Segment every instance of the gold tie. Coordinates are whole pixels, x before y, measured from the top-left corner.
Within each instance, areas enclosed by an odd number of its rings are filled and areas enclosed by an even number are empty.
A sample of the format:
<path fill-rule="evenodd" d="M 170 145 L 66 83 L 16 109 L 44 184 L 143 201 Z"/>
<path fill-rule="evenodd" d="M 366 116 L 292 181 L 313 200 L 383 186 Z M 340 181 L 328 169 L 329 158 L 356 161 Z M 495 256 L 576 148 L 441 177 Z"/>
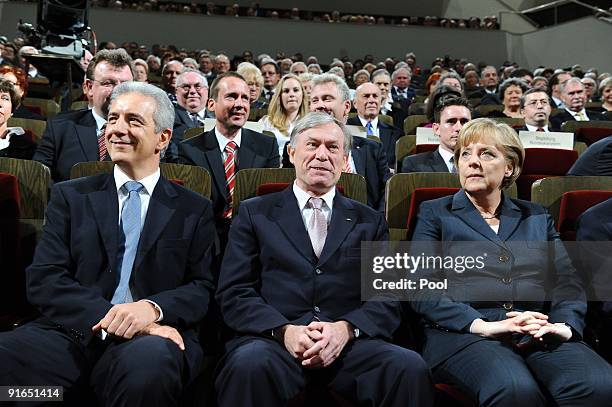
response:
<path fill-rule="evenodd" d="M 579 121 L 587 121 L 587 119 L 583 113 L 582 111 L 577 113 L 577 118 L 578 116 Z"/>

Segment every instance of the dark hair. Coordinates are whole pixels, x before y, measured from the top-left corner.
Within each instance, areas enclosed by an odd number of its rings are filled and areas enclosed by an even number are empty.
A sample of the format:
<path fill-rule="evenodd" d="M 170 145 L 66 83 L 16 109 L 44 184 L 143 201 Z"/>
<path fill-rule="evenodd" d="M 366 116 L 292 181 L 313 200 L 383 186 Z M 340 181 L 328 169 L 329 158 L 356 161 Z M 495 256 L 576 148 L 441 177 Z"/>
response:
<path fill-rule="evenodd" d="M 548 94 L 552 96 L 552 90 L 553 86 L 558 85 L 559 85 L 559 76 L 565 74 L 569 74 L 567 75 L 573 76 L 571 72 L 565 71 L 561 71 L 563 72 L 558 72 L 552 75 L 548 80 Z"/>
<path fill-rule="evenodd" d="M 500 101 L 503 101 L 505 92 L 510 86 L 517 86 L 521 88 L 522 92 L 526 92 L 528 88 L 528 87 L 525 82 L 521 79 L 515 78 L 508 78 L 500 85 L 499 90 L 499 94 L 498 94 Z"/>
<path fill-rule="evenodd" d="M 216 77 L 211 85 L 209 97 L 210 98 L 216 101 L 219 91 L 219 84 L 223 79 L 232 77 L 240 79 L 246 83 L 246 81 L 243 76 L 237 73 L 232 71 L 227 72 L 222 74 Z"/>
<path fill-rule="evenodd" d="M 533 79 L 533 73 L 527 69 L 523 68 L 517 68 L 519 69 L 515 69 L 509 76 L 511 78 L 521 78 L 525 76 L 531 76 Z"/>
<path fill-rule="evenodd" d="M 133 77 L 135 77 L 135 67 L 132 59 L 124 49 L 114 49 L 112 50 L 102 49 L 93 56 L 87 68 L 86 74 L 86 78 L 90 80 L 94 80 L 94 71 L 97 65 L 102 62 L 105 62 L 116 68 L 121 68 L 125 66 L 129 67 Z"/>
<path fill-rule="evenodd" d="M 11 110 L 12 114 L 19 105 L 21 100 L 15 89 L 14 85 L 9 81 L 4 79 L 0 79 L 0 93 L 8 93 L 10 97 L 11 103 L 12 105 Z"/>
<path fill-rule="evenodd" d="M 428 118 L 429 122 L 434 122 L 434 111 L 439 99 L 444 96 L 451 95 L 457 98 L 462 97 L 461 93 L 453 87 L 446 85 L 440 85 L 435 88 L 429 97 L 428 101 L 425 108 L 425 113 Z"/>
<path fill-rule="evenodd" d="M 470 115 L 472 115 L 472 109 L 467 99 L 448 94 L 439 97 L 434 109 L 434 123 L 440 123 L 441 115 L 442 111 L 448 107 L 453 106 L 464 106 L 470 111 Z"/>
<path fill-rule="evenodd" d="M 260 68 L 264 68 L 262 67 L 266 65 L 271 65 L 274 67 L 276 74 L 279 74 L 279 76 L 281 72 L 280 67 L 274 60 L 270 59 L 264 59 L 261 64 Z"/>
<path fill-rule="evenodd" d="M 538 88 L 532 88 L 523 93 L 520 99 L 520 109 L 524 109 L 525 104 L 526 96 L 535 93 L 546 93 L 548 96 L 546 88 L 540 87 Z"/>

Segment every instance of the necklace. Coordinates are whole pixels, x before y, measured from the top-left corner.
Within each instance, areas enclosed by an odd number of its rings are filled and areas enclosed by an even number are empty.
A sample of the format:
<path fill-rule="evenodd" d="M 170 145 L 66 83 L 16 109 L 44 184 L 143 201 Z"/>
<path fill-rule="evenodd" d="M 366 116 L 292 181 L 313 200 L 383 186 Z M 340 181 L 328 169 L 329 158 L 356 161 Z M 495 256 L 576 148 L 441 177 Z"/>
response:
<path fill-rule="evenodd" d="M 481 216 L 484 220 L 488 220 L 497 218 L 499 216 L 499 212 L 495 212 L 492 216 L 486 217 L 488 216 L 484 216 L 481 212 Z"/>

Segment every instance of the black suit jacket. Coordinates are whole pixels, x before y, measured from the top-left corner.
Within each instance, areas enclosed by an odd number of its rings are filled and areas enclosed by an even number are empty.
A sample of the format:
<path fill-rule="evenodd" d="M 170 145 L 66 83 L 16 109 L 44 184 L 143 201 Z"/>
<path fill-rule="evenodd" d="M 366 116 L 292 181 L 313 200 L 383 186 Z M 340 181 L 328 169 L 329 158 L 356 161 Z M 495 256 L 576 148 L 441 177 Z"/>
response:
<path fill-rule="evenodd" d="M 447 165 L 437 149 L 436 150 L 412 155 L 405 157 L 402 162 L 401 171 L 403 173 L 418 172 L 449 172 Z"/>
<path fill-rule="evenodd" d="M 40 115 L 30 110 L 22 104 L 21 103 L 13 113 L 13 117 L 18 118 L 46 121 L 46 117 Z"/>
<path fill-rule="evenodd" d="M 43 322 L 66 332 L 78 343 L 87 346 L 93 337 L 92 327 L 112 308 L 111 300 L 119 278 L 118 265 L 118 199 L 113 174 L 105 174 L 54 184 L 46 214 L 46 223 L 31 266 L 27 270 L 27 285 L 28 299 L 43 315 Z M 210 265 L 212 257 L 214 229 L 213 213 L 210 201 L 161 177 L 152 193 L 134 264 L 130 285 L 134 299 L 148 299 L 158 304 L 163 312 L 163 324 L 177 328 L 185 340 L 187 362 L 195 373 L 202 353 L 194 329 L 207 312 L 211 292 L 214 288 Z"/>
<path fill-rule="evenodd" d="M 34 155 L 33 160 L 38 161 L 50 168 L 52 179 L 57 182 L 69 179 L 72 166 L 78 162 L 95 161 L 99 160 L 99 154 L 95 119 L 88 108 L 62 114 L 47 122 L 45 131 Z"/>
<path fill-rule="evenodd" d="M 507 310 L 527 310 L 543 312 L 549 316 L 549 322 L 566 322 L 577 332 L 576 339 L 582 334 L 586 309 L 585 296 L 580 279 L 560 240 L 552 218 L 543 207 L 529 202 L 502 197 L 499 233 L 495 233 L 482 218 L 463 190 L 459 190 L 455 195 L 423 202 L 420 207 L 412 242 L 443 242 L 440 248 L 442 256 L 456 256 L 485 255 L 483 268 L 474 268 L 462 274 L 458 272 L 439 270 L 448 281 L 448 290 L 443 294 L 427 291 L 419 294 L 418 300 L 412 303 L 413 308 L 422 315 L 425 325 L 426 342 L 423 354 L 425 359 L 433 367 L 472 343 L 488 339 L 469 333 L 469 328 L 474 319 L 479 318 L 490 321 L 504 320 Z M 472 250 L 466 250 L 465 243 L 455 247 L 451 242 L 476 242 Z M 434 277 L 436 270 L 421 270 L 418 277 Z M 554 248 L 547 246 L 547 242 L 556 242 Z M 509 303 L 513 308 L 504 308 Z"/>
<path fill-rule="evenodd" d="M 586 151 L 582 154 L 566 174 L 572 176 L 612 176 L 612 136 L 609 136 L 601 140 L 600 140 L 588 147 Z"/>
<path fill-rule="evenodd" d="M 8 147 L 0 150 L 0 157 L 4 157 L 22 159 L 30 160 L 32 157 L 36 149 L 36 144 L 32 142 L 29 138 L 24 135 L 13 134 L 10 139 Z"/>
<path fill-rule="evenodd" d="M 382 142 L 387 159 L 389 167 L 392 168 L 395 166 L 395 146 L 398 139 L 403 135 L 400 130 L 383 122 L 379 120 L 378 123 L 378 128 L 381 142 Z M 347 120 L 347 125 L 351 125 L 362 126 L 362 124 L 358 117 L 352 117 Z"/>
<path fill-rule="evenodd" d="M 364 176 L 367 184 L 367 194 L 369 206 L 380 211 L 384 211 L 385 204 L 384 193 L 386 182 L 391 176 L 387 160 L 382 143 L 361 137 L 353 137 L 353 147 L 351 151 L 357 174 Z"/>
<path fill-rule="evenodd" d="M 400 323 L 400 309 L 397 302 L 361 301 L 360 264 L 361 241 L 387 241 L 388 231 L 383 214 L 336 193 L 324 248 L 319 259 L 315 256 L 292 186 L 283 191 L 244 201 L 230 231 L 230 236 L 223 263 L 216 297 L 221 309 L 225 323 L 238 335 L 266 335 L 273 329 L 288 323 L 306 325 L 317 318 L 322 321 L 346 320 L 370 337 L 389 338 Z"/>
<path fill-rule="evenodd" d="M 228 205 L 227 198 L 229 192 L 227 187 L 223 160 L 219 145 L 213 127 L 211 131 L 187 140 L 179 145 L 179 162 L 184 164 L 201 166 L 210 172 L 212 180 L 212 198 L 215 215 L 220 216 Z M 276 138 L 242 128 L 241 145 L 237 153 L 237 170 L 249 168 L 278 168 L 280 161 Z"/>
<path fill-rule="evenodd" d="M 573 116 L 565 110 L 549 118 L 550 123 L 549 127 L 553 131 L 561 131 L 561 127 L 564 122 L 575 120 Z M 596 111 L 586 110 L 586 114 L 591 121 L 605 120 L 604 116 L 600 113 Z"/>

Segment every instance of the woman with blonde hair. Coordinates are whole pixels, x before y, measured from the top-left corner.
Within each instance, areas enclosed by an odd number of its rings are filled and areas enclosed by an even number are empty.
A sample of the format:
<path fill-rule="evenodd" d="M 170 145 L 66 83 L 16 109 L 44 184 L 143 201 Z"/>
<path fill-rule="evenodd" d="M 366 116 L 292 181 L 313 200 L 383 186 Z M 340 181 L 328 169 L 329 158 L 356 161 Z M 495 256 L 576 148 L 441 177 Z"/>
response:
<path fill-rule="evenodd" d="M 308 111 L 308 101 L 302 83 L 296 75 L 292 74 L 287 74 L 281 78 L 276 87 L 268 109 L 268 115 L 264 116 L 260 121 L 263 125 L 263 130 L 272 132 L 276 136 L 279 147 L 279 152 L 282 157 L 285 145 L 289 140 L 289 136 L 296 121 L 304 116 Z"/>
<path fill-rule="evenodd" d="M 250 109 L 265 109 L 267 106 L 267 101 L 260 99 L 264 84 L 264 80 L 261 72 L 259 68 L 253 64 L 248 62 L 243 62 L 238 65 L 236 72 L 243 76 L 249 88 L 249 95 Z"/>

